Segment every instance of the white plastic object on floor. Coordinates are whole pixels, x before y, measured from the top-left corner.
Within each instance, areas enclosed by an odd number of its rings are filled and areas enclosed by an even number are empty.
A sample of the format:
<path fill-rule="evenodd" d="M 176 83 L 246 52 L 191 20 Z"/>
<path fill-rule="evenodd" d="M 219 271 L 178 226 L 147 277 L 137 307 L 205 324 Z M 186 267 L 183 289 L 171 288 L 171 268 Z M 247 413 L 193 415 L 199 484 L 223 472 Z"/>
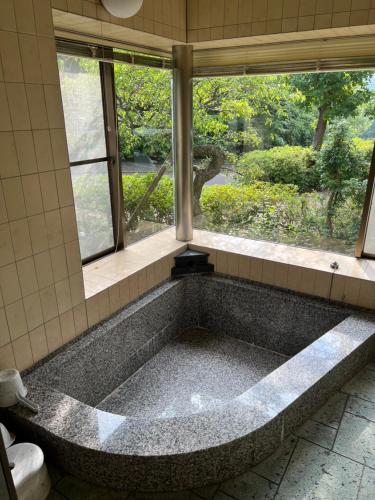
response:
<path fill-rule="evenodd" d="M 6 450 L 9 463 L 13 463 L 14 467 L 11 471 L 12 476 L 18 499 L 19 500 L 45 500 L 49 494 L 50 488 L 50 481 L 47 469 L 44 460 L 44 455 L 42 451 L 37 445 L 29 443 L 21 443 L 11 446 Z"/>
<path fill-rule="evenodd" d="M 5 426 L 1 422 L 0 424 L 0 429 L 2 436 L 5 448 L 9 448 L 14 442 L 15 440 L 15 436 L 14 434 L 9 432 Z"/>
<path fill-rule="evenodd" d="M 38 405 L 25 398 L 27 394 L 27 390 L 22 381 L 19 371 L 15 369 L 5 369 L 0 371 L 0 407 L 7 407 L 15 405 L 19 403 L 34 412 L 38 413 Z"/>

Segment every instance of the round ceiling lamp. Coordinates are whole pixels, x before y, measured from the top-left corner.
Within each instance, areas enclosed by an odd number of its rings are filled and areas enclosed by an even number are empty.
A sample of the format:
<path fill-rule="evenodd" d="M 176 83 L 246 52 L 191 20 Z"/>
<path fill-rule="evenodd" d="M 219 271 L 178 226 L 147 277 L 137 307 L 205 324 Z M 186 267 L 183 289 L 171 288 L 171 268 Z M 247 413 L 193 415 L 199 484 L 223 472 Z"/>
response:
<path fill-rule="evenodd" d="M 128 18 L 134 16 L 140 9 L 144 0 L 102 0 L 102 3 L 106 10 L 112 15 L 121 18 Z"/>

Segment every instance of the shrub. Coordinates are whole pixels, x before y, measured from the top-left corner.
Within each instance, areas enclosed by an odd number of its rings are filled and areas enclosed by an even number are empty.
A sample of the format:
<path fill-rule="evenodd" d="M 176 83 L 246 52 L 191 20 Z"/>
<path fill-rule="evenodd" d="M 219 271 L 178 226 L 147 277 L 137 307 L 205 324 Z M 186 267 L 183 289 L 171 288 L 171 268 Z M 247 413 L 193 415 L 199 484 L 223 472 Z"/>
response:
<path fill-rule="evenodd" d="M 291 184 L 298 186 L 300 192 L 304 192 L 318 189 L 319 185 L 319 174 L 314 165 L 314 154 L 311 148 L 306 148 L 299 146 L 285 146 L 273 148 L 268 150 L 256 150 L 243 155 L 238 163 L 238 171 L 243 174 L 240 178 L 241 184 L 249 184 L 255 180 L 274 183 Z"/>
<path fill-rule="evenodd" d="M 152 222 L 156 222 L 168 224 L 173 224 L 174 220 L 173 185 L 173 180 L 167 176 L 163 176 L 159 182 L 156 188 L 132 224 L 132 228 L 136 227 L 140 219 Z M 153 179 L 156 174 L 151 173 L 146 175 L 136 174 L 127 176 L 123 175 L 124 207 L 126 219 L 128 219 L 146 192 Z"/>

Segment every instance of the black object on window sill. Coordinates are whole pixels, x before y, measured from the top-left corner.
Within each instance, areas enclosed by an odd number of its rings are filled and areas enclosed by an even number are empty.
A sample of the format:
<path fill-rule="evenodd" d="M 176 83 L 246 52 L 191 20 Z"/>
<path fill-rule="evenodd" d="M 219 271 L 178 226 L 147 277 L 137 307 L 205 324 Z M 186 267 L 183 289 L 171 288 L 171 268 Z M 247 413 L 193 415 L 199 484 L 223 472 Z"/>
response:
<path fill-rule="evenodd" d="M 209 253 L 201 252 L 191 250 L 187 250 L 174 257 L 175 261 L 175 267 L 173 267 L 171 271 L 172 277 L 177 277 L 192 274 L 204 274 L 209 273 L 214 271 L 214 265 L 209 263 L 208 262 Z"/>

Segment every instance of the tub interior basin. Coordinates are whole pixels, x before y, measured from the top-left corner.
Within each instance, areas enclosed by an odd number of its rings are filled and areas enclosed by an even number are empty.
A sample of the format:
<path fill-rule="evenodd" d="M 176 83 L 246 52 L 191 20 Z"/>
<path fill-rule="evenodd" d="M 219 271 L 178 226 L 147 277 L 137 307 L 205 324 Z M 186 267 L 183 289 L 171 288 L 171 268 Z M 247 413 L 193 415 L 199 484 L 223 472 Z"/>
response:
<path fill-rule="evenodd" d="M 161 418 L 183 416 L 212 409 L 241 394 L 278 367 L 287 360 L 288 356 L 262 348 L 226 335 L 216 335 L 202 328 L 191 328 L 172 340 L 128 379 L 97 405 L 97 408 L 120 415 L 144 418 Z"/>

